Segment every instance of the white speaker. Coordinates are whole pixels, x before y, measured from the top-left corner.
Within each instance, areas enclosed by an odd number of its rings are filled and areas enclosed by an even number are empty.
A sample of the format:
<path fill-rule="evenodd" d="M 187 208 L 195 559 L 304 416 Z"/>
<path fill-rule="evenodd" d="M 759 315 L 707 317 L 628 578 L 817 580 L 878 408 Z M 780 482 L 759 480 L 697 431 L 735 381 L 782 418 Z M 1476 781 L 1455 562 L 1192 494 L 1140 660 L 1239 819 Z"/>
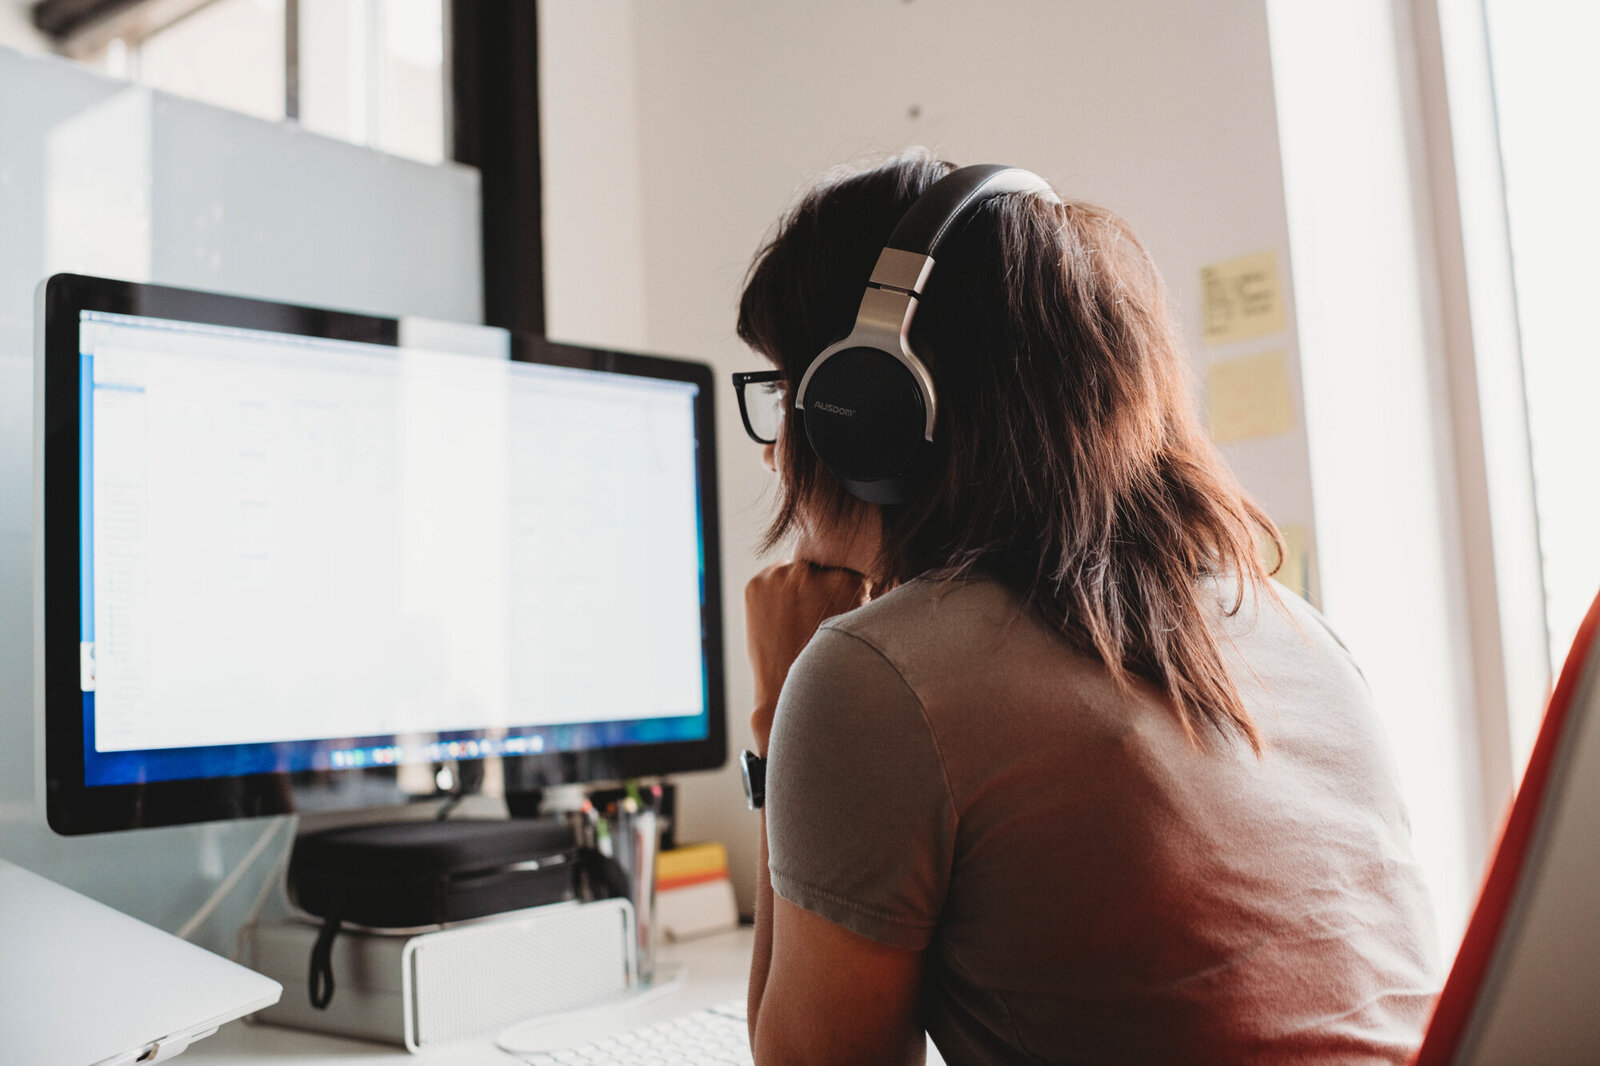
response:
<path fill-rule="evenodd" d="M 294 918 L 251 926 L 245 931 L 246 965 L 279 981 L 285 988 L 277 1004 L 253 1016 L 262 1022 L 400 1044 L 413 1051 L 465 1039 L 491 1037 L 512 1024 L 546 1014 L 593 1005 L 626 994 L 636 982 L 634 912 L 628 900 L 611 899 L 587 903 L 562 903 L 424 930 L 386 931 L 344 929 L 335 941 L 331 957 L 336 989 L 326 1010 L 312 1007 L 307 984 L 312 950 L 321 928 L 313 918 Z"/>

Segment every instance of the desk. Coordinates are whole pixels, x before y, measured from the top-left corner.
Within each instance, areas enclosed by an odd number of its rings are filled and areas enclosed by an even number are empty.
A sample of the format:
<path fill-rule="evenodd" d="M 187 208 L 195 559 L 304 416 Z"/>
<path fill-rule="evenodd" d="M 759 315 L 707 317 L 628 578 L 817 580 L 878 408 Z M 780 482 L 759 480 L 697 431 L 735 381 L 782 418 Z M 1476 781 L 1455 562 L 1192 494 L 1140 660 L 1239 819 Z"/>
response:
<path fill-rule="evenodd" d="M 185 1066 L 514 1066 L 519 1060 L 496 1048 L 492 1039 L 456 1044 L 414 1055 L 395 1047 L 265 1025 L 234 1022 L 196 1044 L 175 1061 Z M 629 1026 L 640 1026 L 745 995 L 754 935 L 752 928 L 744 928 L 678 944 L 665 944 L 658 950 L 658 967 L 685 966 L 688 974 L 682 987 L 672 994 L 629 1010 Z M 927 1055 L 930 1066 L 944 1066 L 930 1042 Z"/>

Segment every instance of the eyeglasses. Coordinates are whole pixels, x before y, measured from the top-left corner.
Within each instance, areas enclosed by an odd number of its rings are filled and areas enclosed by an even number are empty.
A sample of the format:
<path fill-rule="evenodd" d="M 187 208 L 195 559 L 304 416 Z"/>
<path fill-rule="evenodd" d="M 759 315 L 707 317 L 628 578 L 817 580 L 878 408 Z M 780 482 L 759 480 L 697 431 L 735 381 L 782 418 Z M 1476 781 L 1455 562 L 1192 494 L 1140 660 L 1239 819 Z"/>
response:
<path fill-rule="evenodd" d="M 756 372 L 736 373 L 731 376 L 738 396 L 741 416 L 747 434 L 758 444 L 775 444 L 783 418 L 783 409 L 785 392 L 783 371 L 772 370 Z"/>

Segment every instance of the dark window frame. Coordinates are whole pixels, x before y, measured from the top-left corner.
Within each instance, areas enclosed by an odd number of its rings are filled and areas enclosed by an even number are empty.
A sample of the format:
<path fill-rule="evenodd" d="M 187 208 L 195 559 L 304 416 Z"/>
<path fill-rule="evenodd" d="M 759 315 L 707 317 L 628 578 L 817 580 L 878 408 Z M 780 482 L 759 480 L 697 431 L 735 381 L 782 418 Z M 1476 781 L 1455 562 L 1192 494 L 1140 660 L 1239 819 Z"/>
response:
<path fill-rule="evenodd" d="M 108 18 L 136 5 L 141 0 L 39 0 L 32 7 L 32 18 L 34 26 L 49 38 L 59 41 L 86 27 Z"/>
<path fill-rule="evenodd" d="M 480 173 L 484 302 L 484 322 L 524 337 L 543 338 L 545 327 L 537 4 L 531 0 L 450 0 L 446 14 L 451 155 L 455 161 L 475 167 Z"/>

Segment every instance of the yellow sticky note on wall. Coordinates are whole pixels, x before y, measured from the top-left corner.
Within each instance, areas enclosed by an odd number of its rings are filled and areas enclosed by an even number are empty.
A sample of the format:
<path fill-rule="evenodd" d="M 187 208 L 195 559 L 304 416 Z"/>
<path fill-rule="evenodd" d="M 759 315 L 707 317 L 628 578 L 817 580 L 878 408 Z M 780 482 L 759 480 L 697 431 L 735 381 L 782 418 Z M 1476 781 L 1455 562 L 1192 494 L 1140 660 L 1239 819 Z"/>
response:
<path fill-rule="evenodd" d="M 1298 525 L 1281 526 L 1279 531 L 1284 541 L 1284 550 L 1282 564 L 1273 576 L 1276 580 L 1305 599 L 1311 600 L 1311 569 L 1308 532 L 1306 527 Z M 1269 567 L 1272 561 L 1270 547 L 1267 560 Z"/>
<path fill-rule="evenodd" d="M 1265 251 L 1206 266 L 1201 268 L 1203 335 L 1206 343 L 1214 345 L 1282 331 L 1285 327 L 1285 317 L 1275 251 Z"/>
<path fill-rule="evenodd" d="M 1207 377 L 1207 413 L 1210 432 L 1215 441 L 1222 443 L 1289 432 L 1295 423 L 1286 358 L 1283 352 L 1269 352 L 1216 362 L 1209 367 Z"/>
<path fill-rule="evenodd" d="M 1317 594 L 1311 533 L 1307 526 L 1295 524 L 1277 527 L 1285 545 L 1281 561 L 1270 539 L 1263 535 L 1259 537 L 1259 555 L 1264 566 L 1270 570 L 1277 564 L 1277 570 L 1271 575 L 1274 580 L 1317 606 Z"/>

